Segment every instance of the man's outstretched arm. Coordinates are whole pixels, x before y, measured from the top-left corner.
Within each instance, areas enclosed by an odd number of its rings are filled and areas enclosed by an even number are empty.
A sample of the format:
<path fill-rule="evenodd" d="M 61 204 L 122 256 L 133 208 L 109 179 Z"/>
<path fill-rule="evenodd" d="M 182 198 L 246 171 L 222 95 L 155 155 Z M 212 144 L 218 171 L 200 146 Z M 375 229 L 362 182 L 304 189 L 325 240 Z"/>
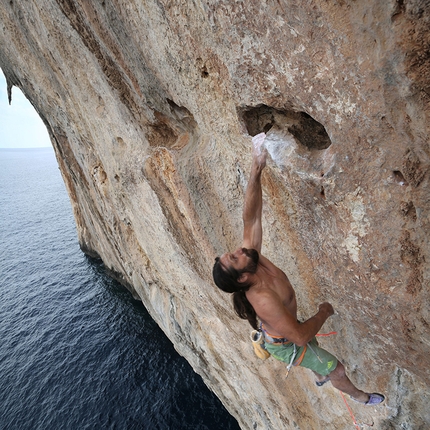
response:
<path fill-rule="evenodd" d="M 261 175 L 266 163 L 267 152 L 262 146 L 265 136 L 264 132 L 253 138 L 253 145 L 251 173 L 245 195 L 243 214 L 244 231 L 243 240 L 243 247 L 255 249 L 260 253 L 262 244 L 262 224 L 261 220 L 262 216 L 262 198 Z"/>

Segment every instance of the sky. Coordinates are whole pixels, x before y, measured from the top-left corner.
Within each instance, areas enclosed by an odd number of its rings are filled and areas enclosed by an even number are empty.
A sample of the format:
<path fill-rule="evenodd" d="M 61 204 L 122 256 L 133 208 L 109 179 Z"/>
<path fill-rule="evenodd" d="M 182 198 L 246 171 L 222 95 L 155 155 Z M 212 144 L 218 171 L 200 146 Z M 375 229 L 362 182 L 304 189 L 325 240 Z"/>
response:
<path fill-rule="evenodd" d="M 3 73 L 0 68 L 0 148 L 24 148 L 51 147 L 51 144 L 48 133 L 44 124 L 31 104 L 25 97 L 19 88 L 15 87 L 12 88 L 12 103 L 9 105 L 7 94 L 7 87 L 6 80 Z"/>

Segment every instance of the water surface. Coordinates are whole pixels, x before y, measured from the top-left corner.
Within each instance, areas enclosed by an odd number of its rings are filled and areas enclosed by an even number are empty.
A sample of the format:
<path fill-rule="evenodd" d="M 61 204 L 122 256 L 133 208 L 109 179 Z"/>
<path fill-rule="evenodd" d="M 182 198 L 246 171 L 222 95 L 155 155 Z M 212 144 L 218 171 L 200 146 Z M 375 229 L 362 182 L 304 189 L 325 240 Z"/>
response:
<path fill-rule="evenodd" d="M 126 289 L 106 275 L 102 264 L 83 255 L 79 248 L 70 205 L 52 148 L 25 150 L 0 150 L 0 406 L 0 429 L 16 430 L 55 429 L 206 429 L 210 430 L 239 429 L 236 420 L 230 416 L 220 402 L 208 389 L 186 361 L 176 353 L 171 343 L 150 317 L 141 303 L 134 300 Z"/>

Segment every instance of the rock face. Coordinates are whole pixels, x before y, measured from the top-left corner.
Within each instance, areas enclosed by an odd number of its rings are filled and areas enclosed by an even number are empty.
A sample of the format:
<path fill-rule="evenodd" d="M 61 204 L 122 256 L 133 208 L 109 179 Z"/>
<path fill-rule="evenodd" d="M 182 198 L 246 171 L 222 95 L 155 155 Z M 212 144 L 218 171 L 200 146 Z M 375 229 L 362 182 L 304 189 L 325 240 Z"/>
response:
<path fill-rule="evenodd" d="M 285 365 L 272 359 L 262 362 L 253 355 L 247 323 L 234 316 L 229 298 L 216 290 L 210 277 L 214 257 L 241 244 L 241 211 L 250 165 L 251 135 L 270 128 L 269 161 L 264 176 L 264 254 L 286 271 L 297 291 L 301 319 L 312 317 L 321 301 L 331 301 L 337 312 L 322 330 L 337 330 L 337 336 L 321 342 L 344 362 L 353 381 L 365 390 L 387 393 L 386 406 L 370 409 L 351 403 L 358 423 L 375 423 L 377 429 L 423 429 L 429 427 L 429 293 L 430 161 L 429 130 L 430 95 L 429 36 L 430 4 L 428 0 L 299 1 L 285 0 L 176 0 L 11 0 L 0 3 L 0 63 L 10 88 L 17 86 L 26 94 L 47 126 L 73 206 L 80 245 L 85 252 L 101 257 L 108 268 L 142 300 L 155 320 L 245 429 L 345 429 L 353 425 L 339 392 L 329 386 L 316 389 L 310 371 L 296 367 L 285 380 Z"/>

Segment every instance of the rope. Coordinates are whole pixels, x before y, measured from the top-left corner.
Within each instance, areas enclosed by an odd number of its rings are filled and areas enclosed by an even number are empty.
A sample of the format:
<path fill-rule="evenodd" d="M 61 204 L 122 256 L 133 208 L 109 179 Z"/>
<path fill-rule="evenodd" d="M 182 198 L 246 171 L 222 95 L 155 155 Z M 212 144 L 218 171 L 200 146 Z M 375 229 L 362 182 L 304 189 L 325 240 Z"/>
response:
<path fill-rule="evenodd" d="M 349 413 L 352 419 L 353 423 L 356 428 L 356 429 L 360 429 L 360 427 L 369 426 L 369 427 L 373 427 L 373 422 L 372 424 L 368 424 L 362 423 L 364 424 L 358 424 L 352 411 L 352 410 L 348 404 L 344 395 L 342 391 L 339 390 L 340 393 L 343 399 Z"/>
<path fill-rule="evenodd" d="M 345 397 L 342 391 L 339 391 L 342 397 L 350 415 L 352 419 L 354 426 L 358 429 L 360 429 L 359 425 L 357 423 L 354 415 L 350 407 L 347 402 Z"/>
<path fill-rule="evenodd" d="M 337 334 L 337 332 L 335 331 L 331 331 L 333 332 L 325 333 L 320 333 L 316 334 L 316 336 L 321 337 L 325 337 Z"/>

